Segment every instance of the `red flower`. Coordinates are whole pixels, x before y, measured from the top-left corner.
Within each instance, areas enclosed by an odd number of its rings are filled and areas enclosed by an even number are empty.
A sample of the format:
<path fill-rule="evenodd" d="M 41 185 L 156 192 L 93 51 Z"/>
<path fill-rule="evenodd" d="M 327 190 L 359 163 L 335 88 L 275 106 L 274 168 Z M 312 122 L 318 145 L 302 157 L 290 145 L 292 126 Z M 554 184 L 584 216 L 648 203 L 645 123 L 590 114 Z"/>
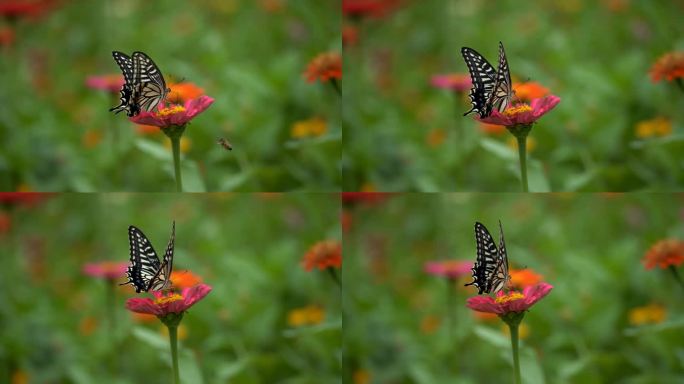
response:
<path fill-rule="evenodd" d="M 12 45 L 15 39 L 16 35 L 13 28 L 5 26 L 0 28 L 0 46 L 8 46 Z"/>
<path fill-rule="evenodd" d="M 162 108 L 157 111 L 143 111 L 138 115 L 129 119 L 136 124 L 151 125 L 163 128 L 171 126 L 181 126 L 186 124 L 199 114 L 208 108 L 214 102 L 213 98 L 206 96 L 202 96 L 198 98 L 186 101 L 184 105 L 174 105 Z"/>
<path fill-rule="evenodd" d="M 489 124 L 503 125 L 509 127 L 519 125 L 529 125 L 535 122 L 552 109 L 560 102 L 560 98 L 554 95 L 532 100 L 530 105 L 524 104 L 520 104 L 506 109 L 502 114 L 497 110 L 493 110 L 490 116 L 479 120 L 482 122 Z"/>
<path fill-rule="evenodd" d="M 652 269 L 657 266 L 662 269 L 665 269 L 671 266 L 678 266 L 684 263 L 684 242 L 676 239 L 667 239 L 658 242 L 649 249 L 642 261 L 646 269 Z"/>
<path fill-rule="evenodd" d="M 119 279 L 126 271 L 128 263 L 126 262 L 121 262 L 101 261 L 103 262 L 90 263 L 86 263 L 83 267 L 83 273 L 92 277 L 105 278 L 103 279 L 114 280 Z"/>
<path fill-rule="evenodd" d="M 506 294 L 501 291 L 497 293 L 496 298 L 489 296 L 478 296 L 472 297 L 467 300 L 467 306 L 471 309 L 481 312 L 494 313 L 498 315 L 505 315 L 512 312 L 518 313 L 526 311 L 550 292 L 553 287 L 547 283 L 541 283 L 535 286 L 528 286 L 522 292 L 512 291 Z"/>
<path fill-rule="evenodd" d="M 384 16 L 399 5 L 399 0 L 343 0 L 342 5 L 342 11 L 345 16 L 356 18 L 366 17 L 368 16 L 378 18 Z"/>
<path fill-rule="evenodd" d="M 125 81 L 123 75 L 119 74 L 106 74 L 108 75 L 90 76 L 86 79 L 86 85 L 91 88 L 100 90 L 104 90 L 113 93 L 118 93 L 122 87 Z"/>
<path fill-rule="evenodd" d="M 342 263 L 342 251 L 341 244 L 335 240 L 329 240 L 327 241 L 322 241 L 315 244 L 310 248 L 304 256 L 302 263 L 303 268 L 307 271 L 311 271 L 312 269 L 317 268 L 320 270 L 324 270 L 328 268 L 340 268 Z"/>
<path fill-rule="evenodd" d="M 659 58 L 652 66 L 650 72 L 651 78 L 654 83 L 664 79 L 671 81 L 678 78 L 684 78 L 684 52 L 670 52 Z"/>
<path fill-rule="evenodd" d="M 360 202 L 371 203 L 378 203 L 384 201 L 388 197 L 392 195 L 392 193 L 386 192 L 342 192 L 342 202 L 346 204 L 352 204 Z"/>
<path fill-rule="evenodd" d="M 451 73 L 453 74 L 446 74 L 436 75 L 432 76 L 431 81 L 431 85 L 437 88 L 447 89 L 452 90 L 456 92 L 463 92 L 469 90 L 472 86 L 472 82 L 469 75 L 465 74 Z"/>
<path fill-rule="evenodd" d="M 342 79 L 342 59 L 340 54 L 336 52 L 326 52 L 318 55 L 310 61 L 304 73 L 307 81 L 311 83 L 317 80 L 324 82 L 331 80 Z"/>
<path fill-rule="evenodd" d="M 188 288 L 184 288 L 180 294 L 172 291 L 165 294 L 159 291 L 151 291 L 156 299 L 146 298 L 132 298 L 127 300 L 126 304 L 126 308 L 133 312 L 147 314 L 155 315 L 159 317 L 163 317 L 171 313 L 178 314 L 188 310 L 189 308 L 202 299 L 212 290 L 212 287 L 205 284 L 201 284 Z"/>
<path fill-rule="evenodd" d="M 0 2 L 0 15 L 10 18 L 23 17 L 36 17 L 48 10 L 55 1 L 53 0 L 4 0 Z"/>
<path fill-rule="evenodd" d="M 453 279 L 470 275 L 472 267 L 472 262 L 459 260 L 449 260 L 445 261 L 431 261 L 426 263 L 424 267 L 425 272 L 432 275 L 445 277 Z"/>
<path fill-rule="evenodd" d="M 52 193 L 26 192 L 0 192 L 0 203 L 17 204 L 23 204 L 28 206 L 32 206 L 48 197 L 52 195 Z"/>

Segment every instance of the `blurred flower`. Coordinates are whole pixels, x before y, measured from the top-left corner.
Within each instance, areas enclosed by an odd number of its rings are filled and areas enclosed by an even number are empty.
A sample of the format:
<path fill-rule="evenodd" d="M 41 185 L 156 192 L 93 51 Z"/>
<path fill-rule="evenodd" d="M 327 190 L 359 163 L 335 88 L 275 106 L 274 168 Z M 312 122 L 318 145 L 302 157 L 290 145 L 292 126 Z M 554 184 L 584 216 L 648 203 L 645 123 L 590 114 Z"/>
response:
<path fill-rule="evenodd" d="M 56 1 L 54 0 L 2 0 L 0 3 L 0 16 L 3 16 L 7 18 L 30 17 L 37 17 L 49 10 Z"/>
<path fill-rule="evenodd" d="M 193 287 L 182 289 L 181 294 L 170 291 L 166 293 L 158 291 L 151 291 L 156 299 L 144 298 L 132 298 L 127 300 L 126 304 L 126 308 L 133 312 L 155 315 L 160 318 L 170 314 L 179 314 L 186 311 L 196 303 L 203 299 L 213 288 L 205 284 L 200 284 Z"/>
<path fill-rule="evenodd" d="M 101 261 L 102 262 L 86 263 L 83 267 L 82 272 L 87 275 L 93 277 L 101 278 L 109 280 L 116 280 L 122 277 L 125 273 L 127 269 L 128 262 L 123 262 Z"/>
<path fill-rule="evenodd" d="M 513 287 L 519 288 L 523 288 L 537 285 L 542 281 L 543 277 L 542 275 L 536 273 L 532 270 L 528 268 L 523 269 L 511 269 L 509 272 L 511 278 L 510 282 Z"/>
<path fill-rule="evenodd" d="M 178 289 L 182 289 L 189 288 L 202 283 L 202 278 L 189 271 L 185 271 L 181 272 L 177 271 L 173 271 L 170 278 L 173 287 Z"/>
<path fill-rule="evenodd" d="M 81 335 L 88 336 L 92 334 L 95 330 L 97 327 L 98 323 L 96 318 L 91 316 L 87 316 L 82 319 L 81 320 L 79 324 L 79 331 Z"/>
<path fill-rule="evenodd" d="M 29 206 L 32 206 L 40 202 L 53 195 L 53 193 L 45 193 L 31 192 L 29 187 L 25 184 L 18 186 L 19 192 L 0 192 L 0 203 L 4 203 L 8 205 L 17 205 L 21 204 Z"/>
<path fill-rule="evenodd" d="M 634 308 L 629 311 L 629 324 L 637 326 L 647 324 L 656 324 L 661 323 L 665 320 L 666 316 L 666 309 L 662 305 L 656 304 L 650 304 L 650 305 L 639 307 Z"/>
<path fill-rule="evenodd" d="M 657 136 L 669 136 L 672 132 L 672 124 L 670 120 L 662 117 L 658 117 L 653 119 L 641 121 L 637 123 L 635 131 L 635 135 L 640 138 L 647 138 Z"/>
<path fill-rule="evenodd" d="M 358 29 L 355 25 L 344 24 L 342 28 L 342 38 L 343 46 L 353 46 L 357 45 L 359 38 L 359 34 Z"/>
<path fill-rule="evenodd" d="M 186 137 L 182 137 L 180 140 L 180 149 L 181 153 L 187 153 L 191 147 L 192 143 L 191 139 L 190 139 Z M 164 147 L 168 149 L 171 149 L 172 144 L 169 140 L 164 142 Z"/>
<path fill-rule="evenodd" d="M 489 321 L 496 320 L 498 319 L 498 315 L 494 313 L 483 312 L 473 311 L 472 313 L 475 318 L 482 321 Z"/>
<path fill-rule="evenodd" d="M 97 129 L 89 129 L 82 136 L 81 140 L 83 147 L 90 149 L 95 147 L 101 142 L 102 138 L 102 132 Z"/>
<path fill-rule="evenodd" d="M 316 243 L 307 251 L 302 260 L 302 266 L 306 271 L 310 271 L 315 268 L 322 270 L 329 268 L 341 268 L 342 260 L 342 252 L 341 243 L 335 240 L 329 240 Z"/>
<path fill-rule="evenodd" d="M 353 384 L 370 384 L 371 382 L 371 377 L 372 379 L 370 372 L 367 371 L 362 369 L 359 369 L 353 372 Z"/>
<path fill-rule="evenodd" d="M 8 26 L 3 26 L 5 27 L 0 27 L 0 46 L 9 46 L 13 44 L 15 40 L 16 35 L 13 28 L 12 28 Z"/>
<path fill-rule="evenodd" d="M 482 132 L 489 134 L 500 134 L 505 132 L 506 130 L 505 126 L 501 125 L 482 123 L 484 122 L 479 122 L 479 127 Z"/>
<path fill-rule="evenodd" d="M 115 94 L 119 92 L 125 82 L 123 75 L 119 74 L 105 74 L 107 75 L 88 76 L 86 80 L 86 85 L 90 88 L 100 90 L 104 90 Z"/>
<path fill-rule="evenodd" d="M 30 376 L 25 371 L 19 370 L 15 370 L 12 374 L 11 380 L 11 384 L 28 384 L 30 381 Z"/>
<path fill-rule="evenodd" d="M 533 152 L 536 147 L 537 143 L 537 141 L 532 137 L 527 136 L 526 141 L 526 149 L 528 153 Z M 509 136 L 509 138 L 507 141 L 507 146 L 512 149 L 517 150 L 518 148 L 518 142 L 515 137 Z"/>
<path fill-rule="evenodd" d="M 162 128 L 185 125 L 198 115 L 204 111 L 214 102 L 213 98 L 206 96 L 202 96 L 198 98 L 186 101 L 183 105 L 172 105 L 156 111 L 143 111 L 138 115 L 130 118 L 131 121 L 137 124 L 150 125 L 156 126 Z"/>
<path fill-rule="evenodd" d="M 351 228 L 353 221 L 353 217 L 352 213 L 345 209 L 343 209 L 341 213 L 341 225 L 343 232 L 348 232 Z"/>
<path fill-rule="evenodd" d="M 510 130 L 514 126 L 524 125 L 528 126 L 534 123 L 544 115 L 554 108 L 560 102 L 560 98 L 554 95 L 551 95 L 543 98 L 531 100 L 531 104 L 520 104 L 508 108 L 502 114 L 497 110 L 493 110 L 490 116 L 479 120 L 485 123 L 491 124 L 504 125 Z"/>
<path fill-rule="evenodd" d="M 169 86 L 170 91 L 168 95 L 168 101 L 174 104 L 180 104 L 186 101 L 198 98 L 204 94 L 204 90 L 191 82 L 182 82 L 180 83 L 171 83 Z"/>
<path fill-rule="evenodd" d="M 138 134 L 145 135 L 152 135 L 156 134 L 161 133 L 161 131 L 159 127 L 152 125 L 143 125 L 140 124 L 136 125 L 136 131 Z"/>
<path fill-rule="evenodd" d="M 325 311 L 320 307 L 316 305 L 310 305 L 305 307 L 294 309 L 289 311 L 287 317 L 287 321 L 288 325 L 294 327 L 298 327 L 308 325 L 313 325 L 320 324 L 324 320 L 325 316 Z"/>
<path fill-rule="evenodd" d="M 328 52 L 320 54 L 310 61 L 304 73 L 307 81 L 311 83 L 317 80 L 322 82 L 341 80 L 342 76 L 342 58 L 340 54 L 336 52 Z"/>
<path fill-rule="evenodd" d="M 664 79 L 668 81 L 684 78 L 684 52 L 669 52 L 658 59 L 653 65 L 650 70 L 651 79 L 654 83 Z"/>
<path fill-rule="evenodd" d="M 10 215 L 5 212 L 0 211 L 0 234 L 4 234 L 10 231 L 12 221 Z"/>
<path fill-rule="evenodd" d="M 422 318 L 420 325 L 420 329 L 422 333 L 427 334 L 431 334 L 435 332 L 439 327 L 441 323 L 441 319 L 436 316 L 429 315 Z"/>
<path fill-rule="evenodd" d="M 141 313 L 131 312 L 131 313 L 133 320 L 139 323 L 149 323 L 156 322 L 157 320 L 156 316 L 151 314 Z"/>
<path fill-rule="evenodd" d="M 662 269 L 665 269 L 671 266 L 675 267 L 684 263 L 684 242 L 676 239 L 665 239 L 667 240 L 662 240 L 653 245 L 647 252 L 642 262 L 647 270 L 653 269 L 656 266 Z"/>
<path fill-rule="evenodd" d="M 610 11 L 616 13 L 626 11 L 629 7 L 629 0 L 602 0 L 602 5 Z"/>
<path fill-rule="evenodd" d="M 431 147 L 437 147 L 444 143 L 447 136 L 446 130 L 440 128 L 436 128 L 430 130 L 426 136 L 426 143 Z"/>
<path fill-rule="evenodd" d="M 472 83 L 469 74 L 452 73 L 450 74 L 445 74 L 435 75 L 431 77 L 431 85 L 437 88 L 446 89 L 451 90 L 457 92 L 464 92 L 468 90 L 472 87 Z"/>
<path fill-rule="evenodd" d="M 342 11 L 345 16 L 358 19 L 365 17 L 379 18 L 384 16 L 394 9 L 399 5 L 399 0 L 342 0 Z"/>
<path fill-rule="evenodd" d="M 497 292 L 496 299 L 489 296 L 477 296 L 468 298 L 467 302 L 467 306 L 471 309 L 482 312 L 494 313 L 498 315 L 505 315 L 512 312 L 518 313 L 526 311 L 550 292 L 553 287 L 547 283 L 541 283 L 535 286 L 529 286 L 524 288 L 523 292 L 513 291 L 506 293 L 502 291 Z"/>
<path fill-rule="evenodd" d="M 285 7 L 285 3 L 284 0 L 259 0 L 259 4 L 261 8 L 265 11 L 269 13 L 274 13 L 282 11 Z"/>
<path fill-rule="evenodd" d="M 321 136 L 327 132 L 327 122 L 319 117 L 315 117 L 305 120 L 301 120 L 296 122 L 292 125 L 290 135 L 294 138 L 298 139 L 300 138 Z"/>
<path fill-rule="evenodd" d="M 516 96 L 520 100 L 526 102 L 536 99 L 544 97 L 550 93 L 549 89 L 545 88 L 540 84 L 536 82 L 525 82 L 523 83 L 513 83 L 513 90 Z"/>
<path fill-rule="evenodd" d="M 372 204 L 379 203 L 385 200 L 393 194 L 388 192 L 376 192 L 368 191 L 366 192 L 342 192 L 341 196 L 343 204 L 352 205 L 358 203 L 367 203 Z M 366 188 L 368 185 L 366 183 Z"/>
<path fill-rule="evenodd" d="M 471 274 L 473 265 L 471 261 L 455 260 L 447 260 L 445 261 L 430 261 L 424 264 L 424 268 L 425 272 L 435 276 L 446 277 L 452 279 L 456 279 L 462 276 L 467 276 Z"/>

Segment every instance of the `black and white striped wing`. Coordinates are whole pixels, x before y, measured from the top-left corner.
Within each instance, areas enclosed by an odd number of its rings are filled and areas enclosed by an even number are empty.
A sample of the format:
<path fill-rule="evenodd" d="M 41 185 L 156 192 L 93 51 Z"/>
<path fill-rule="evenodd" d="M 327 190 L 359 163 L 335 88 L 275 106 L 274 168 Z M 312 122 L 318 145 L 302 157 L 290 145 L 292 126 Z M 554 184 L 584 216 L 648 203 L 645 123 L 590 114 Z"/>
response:
<path fill-rule="evenodd" d="M 472 87 L 469 94 L 472 105 L 472 109 L 465 113 L 464 116 L 474 112 L 478 113 L 481 118 L 487 117 L 491 112 L 491 100 L 492 92 L 497 84 L 498 73 L 492 66 L 483 56 L 473 49 L 466 47 L 462 47 L 461 52 L 469 71 L 472 83 Z"/>
<path fill-rule="evenodd" d="M 482 223 L 475 222 L 475 233 L 477 252 L 477 258 L 472 270 L 473 282 L 464 285 L 475 285 L 478 289 L 478 294 L 494 292 L 491 278 L 494 274 L 498 266 L 499 254 L 494 240 L 487 229 Z"/>
<path fill-rule="evenodd" d="M 134 226 L 129 226 L 128 232 L 130 255 L 130 264 L 127 271 L 128 281 L 124 284 L 133 284 L 137 293 L 149 290 L 153 283 L 160 273 L 161 265 L 158 257 L 150 242 L 141 230 Z"/>
<path fill-rule="evenodd" d="M 174 251 L 175 235 L 175 220 L 173 223 L 171 236 L 166 249 L 157 277 L 152 281 L 150 286 L 151 290 L 163 290 L 169 288 L 171 283 L 170 276 L 172 271 Z"/>
<path fill-rule="evenodd" d="M 512 88 L 510 76 L 510 72 L 503 45 L 500 41 L 499 43 L 499 60 L 495 86 L 494 86 L 487 102 L 489 113 L 495 109 L 502 113 L 504 112 L 511 102 L 512 98 Z"/>
<path fill-rule="evenodd" d="M 165 99 L 168 92 L 165 81 L 161 72 L 155 63 L 149 56 L 142 52 L 137 51 L 132 54 L 133 68 L 133 75 L 137 86 L 136 101 L 140 108 L 149 111 L 158 105 L 161 101 Z"/>
<path fill-rule="evenodd" d="M 134 116 L 139 112 L 139 108 L 134 103 L 134 89 L 135 79 L 133 61 L 130 57 L 123 53 L 118 51 L 113 51 L 112 54 L 124 77 L 125 81 L 120 91 L 120 104 L 110 109 L 109 111 L 113 111 L 117 114 L 122 111 L 126 111 L 128 116 Z"/>
<path fill-rule="evenodd" d="M 496 267 L 493 274 L 491 275 L 490 280 L 491 292 L 496 293 L 505 287 L 510 279 L 508 271 L 509 267 L 502 226 L 499 220 L 500 235 L 499 244 L 497 255 Z"/>

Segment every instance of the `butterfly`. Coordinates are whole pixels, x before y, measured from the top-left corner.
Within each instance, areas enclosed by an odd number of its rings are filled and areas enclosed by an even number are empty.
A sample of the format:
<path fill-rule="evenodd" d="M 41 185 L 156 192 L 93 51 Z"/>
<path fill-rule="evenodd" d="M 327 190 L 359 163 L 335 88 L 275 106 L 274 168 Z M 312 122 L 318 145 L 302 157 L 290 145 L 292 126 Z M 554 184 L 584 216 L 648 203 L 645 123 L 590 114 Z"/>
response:
<path fill-rule="evenodd" d="M 170 277 L 172 269 L 174 252 L 175 232 L 175 220 L 173 223 L 171 236 L 162 260 L 161 262 L 150 242 L 141 230 L 134 226 L 129 226 L 128 232 L 130 251 L 130 264 L 127 270 L 127 275 L 128 281 L 119 285 L 131 284 L 135 287 L 136 293 L 169 289 L 171 284 Z"/>
<path fill-rule="evenodd" d="M 492 237 L 486 227 L 482 224 L 478 222 L 475 223 L 475 234 L 477 249 L 477 259 L 472 269 L 473 282 L 464 285 L 475 285 L 478 289 L 478 294 L 487 293 L 495 293 L 503 289 L 507 284 L 510 279 L 507 253 L 506 251 L 502 226 L 499 220 L 500 234 L 499 245 L 498 249 Z"/>
<path fill-rule="evenodd" d="M 142 52 L 138 51 L 134 52 L 130 57 L 123 53 L 118 51 L 113 51 L 112 54 L 123 74 L 125 82 L 120 91 L 120 104 L 109 110 L 118 113 L 125 110 L 129 117 L 135 116 L 139 114 L 141 110 L 150 111 L 162 101 L 170 91 L 167 87 L 164 79 L 159 69 L 149 56 Z"/>
<path fill-rule="evenodd" d="M 513 94 L 511 83 L 509 68 L 503 45 L 500 41 L 499 43 L 499 54 L 498 69 L 496 72 L 491 64 L 480 54 L 476 51 L 467 47 L 462 47 L 461 52 L 469 70 L 473 86 L 470 91 L 469 96 L 473 107 L 464 116 L 472 112 L 478 113 L 481 119 L 489 116 L 494 109 L 502 113 L 508 106 L 511 102 Z"/>

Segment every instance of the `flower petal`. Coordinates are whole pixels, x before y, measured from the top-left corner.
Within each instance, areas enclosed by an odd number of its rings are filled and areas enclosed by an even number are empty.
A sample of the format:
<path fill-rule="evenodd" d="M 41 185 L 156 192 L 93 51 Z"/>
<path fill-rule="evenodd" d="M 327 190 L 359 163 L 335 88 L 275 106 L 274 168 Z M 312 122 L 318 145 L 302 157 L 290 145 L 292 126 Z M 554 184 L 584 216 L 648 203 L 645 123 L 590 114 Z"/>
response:
<path fill-rule="evenodd" d="M 495 302 L 495 300 L 489 296 L 476 296 L 467 299 L 467 307 L 476 311 L 483 312 L 500 314 L 503 313 L 501 306 Z"/>
<path fill-rule="evenodd" d="M 131 298 L 126 301 L 126 308 L 134 312 L 155 315 L 161 315 L 164 313 L 159 306 L 154 303 L 151 299 L 147 298 Z"/>
<path fill-rule="evenodd" d="M 189 120 L 205 110 L 215 101 L 215 99 L 205 95 L 198 98 L 189 100 L 185 103 L 186 113 L 187 119 Z"/>
<path fill-rule="evenodd" d="M 476 119 L 483 123 L 490 124 L 508 126 L 514 125 L 514 122 L 508 117 L 502 114 L 497 110 L 493 110 L 489 117 L 484 118 L 480 118 L 476 117 Z"/>
<path fill-rule="evenodd" d="M 550 95 L 540 99 L 536 99 L 532 100 L 531 105 L 535 119 L 535 120 L 539 118 L 554 108 L 561 100 L 558 96 Z"/>

